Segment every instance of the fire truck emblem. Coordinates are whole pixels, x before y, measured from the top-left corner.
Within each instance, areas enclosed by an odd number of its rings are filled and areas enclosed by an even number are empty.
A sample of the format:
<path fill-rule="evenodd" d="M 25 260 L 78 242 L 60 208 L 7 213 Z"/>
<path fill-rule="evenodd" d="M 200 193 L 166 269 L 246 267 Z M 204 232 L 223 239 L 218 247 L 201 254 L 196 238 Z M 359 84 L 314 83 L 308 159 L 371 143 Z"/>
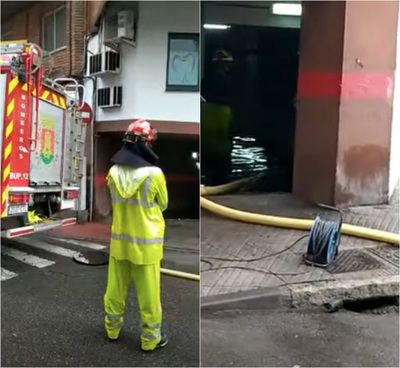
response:
<path fill-rule="evenodd" d="M 54 121 L 49 120 L 45 120 L 42 122 L 41 137 L 40 136 L 41 145 L 40 156 L 44 164 L 49 165 L 54 159 L 54 143 L 55 145 Z"/>

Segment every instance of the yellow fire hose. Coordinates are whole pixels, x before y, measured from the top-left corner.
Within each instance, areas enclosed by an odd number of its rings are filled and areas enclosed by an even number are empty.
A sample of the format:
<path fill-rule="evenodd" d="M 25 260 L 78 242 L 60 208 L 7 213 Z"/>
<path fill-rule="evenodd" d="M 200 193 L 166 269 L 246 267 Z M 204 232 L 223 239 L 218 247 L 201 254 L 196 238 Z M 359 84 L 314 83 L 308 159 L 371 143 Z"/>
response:
<path fill-rule="evenodd" d="M 243 185 L 251 182 L 254 181 L 260 177 L 261 176 L 257 175 L 252 177 L 240 179 L 226 184 L 210 187 L 201 186 L 200 191 L 201 196 L 214 195 L 222 194 L 238 189 Z"/>
<path fill-rule="evenodd" d="M 213 202 L 201 196 L 200 203 L 202 208 L 220 216 L 243 222 L 291 229 L 306 230 L 310 230 L 315 220 L 275 216 L 260 214 L 233 209 Z M 390 243 L 398 246 L 400 242 L 400 236 L 399 234 L 358 226 L 347 224 L 342 224 L 341 233 L 347 235 L 372 240 Z M 236 188 L 241 184 L 246 181 L 252 180 L 252 178 L 248 178 L 250 179 L 238 181 L 215 187 L 201 187 L 201 195 L 221 194 Z"/>
<path fill-rule="evenodd" d="M 37 215 L 35 211 L 28 211 L 27 215 L 27 219 L 29 224 L 33 224 L 38 223 L 43 221 L 43 219 Z"/>
<path fill-rule="evenodd" d="M 200 275 L 190 273 L 179 271 L 169 269 L 161 268 L 161 273 L 169 276 L 173 276 L 175 277 L 182 278 L 190 280 L 199 281 L 200 279 Z"/>

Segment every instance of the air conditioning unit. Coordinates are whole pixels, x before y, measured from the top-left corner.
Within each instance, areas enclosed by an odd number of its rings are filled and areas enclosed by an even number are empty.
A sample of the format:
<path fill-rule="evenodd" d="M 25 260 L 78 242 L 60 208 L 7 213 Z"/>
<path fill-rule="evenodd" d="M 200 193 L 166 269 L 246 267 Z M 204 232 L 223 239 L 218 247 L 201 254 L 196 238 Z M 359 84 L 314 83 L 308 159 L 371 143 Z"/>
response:
<path fill-rule="evenodd" d="M 120 73 L 120 53 L 113 51 L 106 51 L 101 53 L 89 56 L 89 75 L 99 75 L 112 73 L 113 74 Z"/>
<path fill-rule="evenodd" d="M 131 10 L 125 10 L 117 12 L 117 14 L 106 16 L 104 20 L 103 27 L 103 36 L 104 44 L 109 47 L 115 50 L 118 50 L 118 46 L 122 43 L 126 43 L 132 46 L 135 46 L 135 21 L 134 12 Z"/>
<path fill-rule="evenodd" d="M 118 107 L 122 105 L 122 86 L 112 86 L 114 87 L 99 88 L 97 91 L 97 103 L 98 107 L 103 108 Z"/>
<path fill-rule="evenodd" d="M 125 10 L 126 11 L 122 11 L 118 12 L 118 37 L 134 41 L 134 15 L 133 11 Z"/>

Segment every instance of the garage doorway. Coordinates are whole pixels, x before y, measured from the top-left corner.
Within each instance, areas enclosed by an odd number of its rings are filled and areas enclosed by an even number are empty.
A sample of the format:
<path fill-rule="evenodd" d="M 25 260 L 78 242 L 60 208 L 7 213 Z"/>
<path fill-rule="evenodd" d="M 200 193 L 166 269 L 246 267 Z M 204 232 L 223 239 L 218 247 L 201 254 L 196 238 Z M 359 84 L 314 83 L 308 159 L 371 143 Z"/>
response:
<path fill-rule="evenodd" d="M 277 20 L 271 13 L 272 2 L 237 2 L 233 3 L 217 2 L 204 2 L 202 15 L 202 46 L 203 50 L 202 71 L 202 97 L 206 101 L 202 103 L 201 125 L 202 129 L 202 182 L 207 185 L 214 185 L 263 172 L 262 178 L 254 189 L 258 191 L 291 191 L 292 185 L 295 125 L 296 117 L 295 104 L 299 56 L 300 18 L 294 20 L 286 16 Z M 260 22 L 260 12 L 269 13 L 264 22 Z M 249 8 L 248 3 L 258 3 Z"/>

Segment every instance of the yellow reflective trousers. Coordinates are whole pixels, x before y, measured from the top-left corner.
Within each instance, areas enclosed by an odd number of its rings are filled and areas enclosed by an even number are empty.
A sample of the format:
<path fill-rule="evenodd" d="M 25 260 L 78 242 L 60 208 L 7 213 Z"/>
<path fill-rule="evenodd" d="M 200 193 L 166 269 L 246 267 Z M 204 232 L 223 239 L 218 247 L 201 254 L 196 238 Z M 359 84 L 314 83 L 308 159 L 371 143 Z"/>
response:
<path fill-rule="evenodd" d="M 161 338 L 161 329 L 162 315 L 160 297 L 160 264 L 163 254 L 163 248 L 165 225 L 162 213 L 168 206 L 168 197 L 164 175 L 158 167 L 142 167 L 137 169 L 127 166 L 115 165 L 110 169 L 107 179 L 112 201 L 113 216 L 110 246 L 110 254 L 106 292 L 104 296 L 105 318 L 105 326 L 107 334 L 111 339 L 117 339 L 122 326 L 128 289 L 132 280 L 135 285 L 137 301 L 142 324 L 141 345 L 143 350 L 154 350 Z"/>
<path fill-rule="evenodd" d="M 128 289 L 132 280 L 135 286 L 138 309 L 140 314 L 142 330 L 141 335 L 141 346 L 143 350 L 153 350 L 161 340 L 161 334 L 162 312 L 160 297 L 160 264 L 146 265 L 137 265 L 125 260 L 120 260 L 110 257 L 108 269 L 107 289 L 104 297 L 105 315 L 105 326 L 108 337 L 112 339 L 118 338 L 121 329 L 124 321 L 124 314 Z"/>

